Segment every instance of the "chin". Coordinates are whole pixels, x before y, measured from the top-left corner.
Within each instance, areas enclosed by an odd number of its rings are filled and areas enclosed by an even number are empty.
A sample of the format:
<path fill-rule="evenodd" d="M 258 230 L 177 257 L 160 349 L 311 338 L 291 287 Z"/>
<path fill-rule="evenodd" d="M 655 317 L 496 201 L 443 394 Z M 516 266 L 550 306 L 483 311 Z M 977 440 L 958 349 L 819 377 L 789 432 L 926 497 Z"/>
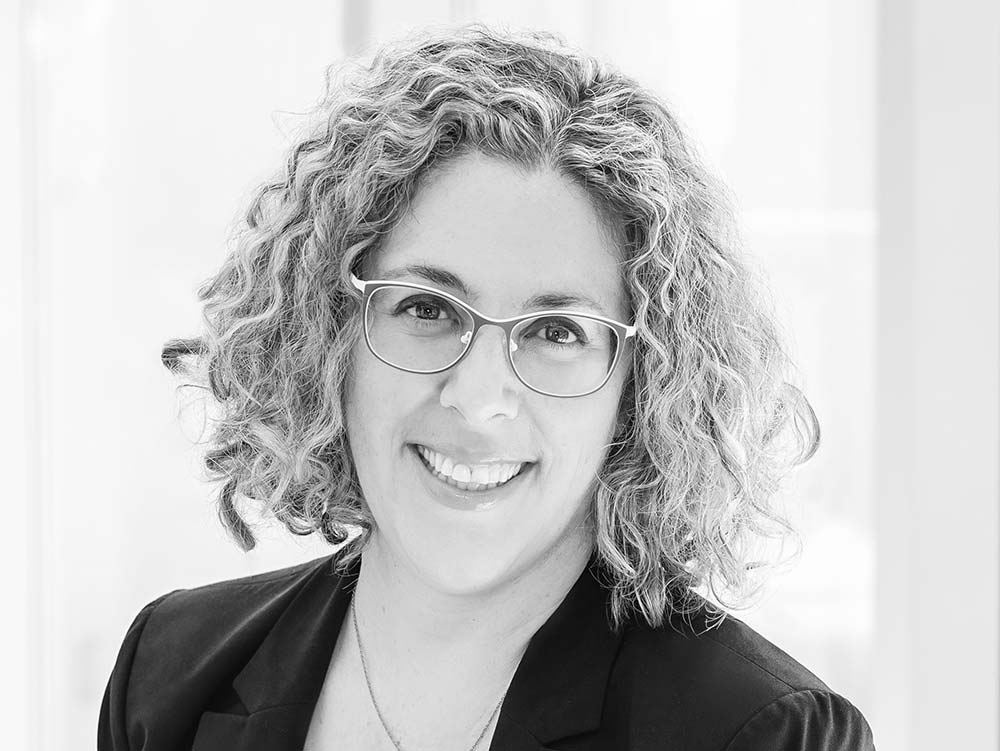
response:
<path fill-rule="evenodd" d="M 594 543 L 589 528 L 582 523 L 572 526 L 557 538 L 544 542 L 535 537 L 529 537 L 518 544 L 509 533 L 498 531 L 492 541 L 479 536 L 470 536 L 468 528 L 438 529 L 436 534 L 424 536 L 421 540 L 411 540 L 407 557 L 421 578 L 438 591 L 456 596 L 487 595 L 514 583 L 532 572 L 553 574 L 564 566 L 575 567 L 581 559 L 588 558 Z M 521 518 L 517 529 L 522 532 L 537 528 L 542 522 Z"/>
<path fill-rule="evenodd" d="M 445 540 L 436 540 L 432 547 L 412 552 L 411 559 L 420 569 L 419 574 L 439 591 L 447 594 L 467 596 L 478 594 L 484 594 L 503 586 L 519 576 L 517 564 L 521 557 L 512 551 L 480 545 L 476 546 L 469 541 L 464 544 L 451 544 Z"/>

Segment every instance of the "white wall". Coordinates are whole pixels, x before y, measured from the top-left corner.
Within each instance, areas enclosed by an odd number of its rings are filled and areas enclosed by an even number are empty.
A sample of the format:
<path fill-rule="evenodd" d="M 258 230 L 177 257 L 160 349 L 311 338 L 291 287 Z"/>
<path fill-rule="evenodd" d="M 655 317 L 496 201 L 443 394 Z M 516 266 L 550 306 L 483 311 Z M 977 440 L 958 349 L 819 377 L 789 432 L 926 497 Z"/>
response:
<path fill-rule="evenodd" d="M 1000 233 L 1000 5 L 969 0 L 944 5 L 927 0 L 881 0 L 878 104 L 880 253 L 878 266 L 877 499 L 878 578 L 877 705 L 887 749 L 997 748 L 998 470 L 998 354 L 1000 347 L 998 296 Z"/>
<path fill-rule="evenodd" d="M 5 429 L 0 430 L 0 476 L 5 478 L 7 501 L 4 506 L 6 535 L 0 548 L 0 567 L 11 613 L 5 620 L 0 636 L 5 647 L 4 660 L 9 678 L 0 685 L 0 703 L 10 718 L 4 724 L 4 734 L 14 748 L 27 748 L 33 707 L 42 690 L 32 668 L 34 661 L 30 656 L 40 654 L 43 645 L 33 630 L 39 610 L 37 583 L 28 575 L 33 549 L 39 548 L 37 535 L 29 529 L 30 504 L 40 471 L 38 459 L 35 411 L 36 390 L 29 379 L 26 363 L 36 361 L 33 332 L 36 303 L 31 297 L 36 275 L 30 251 L 34 244 L 32 206 L 21 194 L 31 183 L 32 147 L 30 112 L 32 91 L 29 66 L 24 61 L 20 7 L 10 3 L 0 5 L 0 71 L 10 72 L 0 75 L 0 101 L 8 102 L 8 116 L 0 119 L 0 171 L 9 178 L 0 182 L 0 223 L 5 229 L 7 247 L 0 251 L 0 351 L 5 354 L 0 372 L 0 389 L 7 397 Z"/>
<path fill-rule="evenodd" d="M 325 66 L 346 54 L 428 22 L 475 19 L 553 28 L 656 88 L 672 103 L 738 198 L 749 248 L 771 281 L 809 395 L 824 426 L 824 446 L 794 478 L 781 498 L 804 532 L 806 549 L 796 568 L 776 580 L 762 604 L 744 617 L 866 711 L 881 751 L 944 748 L 942 709 L 974 692 L 975 716 L 962 712 L 963 749 L 996 746 L 996 678 L 997 86 L 996 11 L 970 1 L 960 10 L 900 0 L 772 0 L 750 6 L 737 0 L 603 2 L 466 0 L 266 3 L 28 0 L 0 11 L 0 97 L 15 104 L 16 118 L 0 121 L 0 159 L 20 181 L 0 197 L 10 249 L 0 254 L 3 351 L 15 354 L 0 378 L 22 408 L 4 433 L 0 461 L 13 489 L 3 563 L 27 620 L 8 625 L 4 643 L 28 645 L 8 658 L 29 687 L 4 701 L 23 718 L 24 747 L 49 751 L 92 746 L 98 703 L 121 637 L 138 607 L 166 590 L 279 566 L 324 553 L 322 544 L 271 533 L 258 550 L 245 556 L 225 539 L 199 474 L 196 410 L 180 418 L 175 384 L 159 364 L 158 348 L 165 339 L 198 331 L 197 287 L 221 260 L 228 227 L 254 185 L 276 168 L 297 118 L 319 96 Z M 940 627 L 941 603 L 955 603 L 954 620 Z M 961 529 L 942 543 L 941 526 Z"/>

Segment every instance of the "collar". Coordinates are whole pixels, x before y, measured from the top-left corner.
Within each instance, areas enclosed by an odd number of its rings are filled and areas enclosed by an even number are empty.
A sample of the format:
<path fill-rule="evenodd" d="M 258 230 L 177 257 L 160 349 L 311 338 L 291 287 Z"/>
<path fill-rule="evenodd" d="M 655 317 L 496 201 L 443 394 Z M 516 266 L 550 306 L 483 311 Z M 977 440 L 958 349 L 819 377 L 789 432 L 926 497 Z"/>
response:
<path fill-rule="evenodd" d="M 359 562 L 342 572 L 335 571 L 336 557 L 330 556 L 306 575 L 300 588 L 253 655 L 233 681 L 233 688 L 247 711 L 247 716 L 207 712 L 203 715 L 194 749 L 238 748 L 243 751 L 303 748 L 308 727 L 360 569 Z M 557 739 L 588 732 L 600 727 L 605 691 L 622 637 L 609 627 L 607 591 L 597 582 L 598 569 L 593 559 L 555 611 L 530 640 L 504 700 L 491 748 L 515 751 L 540 751 Z M 238 746 L 231 745 L 236 738 L 246 739 Z"/>
<path fill-rule="evenodd" d="M 294 593 L 288 603 L 275 603 L 284 610 L 263 639 L 256 651 L 232 681 L 232 687 L 239 704 L 232 712 L 207 711 L 202 714 L 191 751 L 302 751 L 312 715 L 357 578 L 358 567 L 338 573 L 335 554 L 309 567 L 293 587 Z"/>
<path fill-rule="evenodd" d="M 621 634 L 613 631 L 608 619 L 609 607 L 608 591 L 598 582 L 599 569 L 596 560 L 592 559 L 560 605 L 532 638 L 511 683 L 501 714 L 518 723 L 542 743 L 595 730 L 600 726 L 606 688 L 621 641 Z"/>
<path fill-rule="evenodd" d="M 314 705 L 324 680 L 340 629 L 348 609 L 360 567 L 356 564 L 342 572 L 337 572 L 335 555 L 320 561 L 320 565 L 310 571 L 296 594 L 246 665 L 233 681 L 233 687 L 249 712 L 253 713 L 277 706 L 303 703 Z"/>

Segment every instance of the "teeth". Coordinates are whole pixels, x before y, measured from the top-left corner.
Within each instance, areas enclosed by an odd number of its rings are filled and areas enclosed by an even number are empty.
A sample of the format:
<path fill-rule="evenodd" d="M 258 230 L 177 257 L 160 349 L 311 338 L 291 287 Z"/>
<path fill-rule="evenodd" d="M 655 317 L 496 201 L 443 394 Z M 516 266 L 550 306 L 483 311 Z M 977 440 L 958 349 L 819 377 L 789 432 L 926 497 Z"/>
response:
<path fill-rule="evenodd" d="M 450 458 L 438 453 L 423 446 L 418 446 L 419 453 L 433 469 L 435 473 L 464 490 L 474 490 L 491 489 L 503 484 L 519 473 L 525 464 L 521 463 L 510 464 L 506 463 L 496 463 L 470 466 L 456 463 Z"/>

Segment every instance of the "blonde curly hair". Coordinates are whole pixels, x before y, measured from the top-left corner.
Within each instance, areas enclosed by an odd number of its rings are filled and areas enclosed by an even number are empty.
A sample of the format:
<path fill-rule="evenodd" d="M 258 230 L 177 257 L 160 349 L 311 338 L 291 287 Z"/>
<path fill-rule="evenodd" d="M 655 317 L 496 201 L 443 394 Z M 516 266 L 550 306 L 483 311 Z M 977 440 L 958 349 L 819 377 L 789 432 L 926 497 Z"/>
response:
<path fill-rule="evenodd" d="M 584 188 L 622 243 L 625 282 L 637 331 L 630 378 L 623 393 L 617 433 L 601 470 L 592 502 L 595 542 L 616 625 L 636 615 L 655 627 L 673 613 L 688 614 L 704 603 L 695 591 L 706 588 L 723 606 L 737 606 L 758 589 L 753 550 L 760 539 L 796 537 L 771 501 L 783 472 L 814 453 L 820 433 L 808 401 L 784 380 L 790 367 L 774 323 L 740 250 L 725 190 L 707 174 L 672 114 L 654 95 L 617 71 L 543 33 L 514 34 L 476 25 L 418 35 L 382 49 L 369 62 L 333 70 L 312 128 L 292 147 L 283 173 L 256 193 L 223 267 L 201 290 L 207 327 L 204 337 L 167 343 L 163 362 L 175 369 L 200 361 L 219 411 L 205 465 L 221 482 L 220 517 L 243 548 L 251 549 L 256 541 L 242 509 L 253 503 L 297 534 L 321 533 L 330 543 L 346 543 L 339 560 L 345 564 L 359 556 L 375 524 L 363 499 L 346 436 L 342 398 L 353 347 L 360 333 L 357 298 L 348 274 L 377 251 L 432 169 L 473 150 L 522 165 L 551 168 Z"/>

